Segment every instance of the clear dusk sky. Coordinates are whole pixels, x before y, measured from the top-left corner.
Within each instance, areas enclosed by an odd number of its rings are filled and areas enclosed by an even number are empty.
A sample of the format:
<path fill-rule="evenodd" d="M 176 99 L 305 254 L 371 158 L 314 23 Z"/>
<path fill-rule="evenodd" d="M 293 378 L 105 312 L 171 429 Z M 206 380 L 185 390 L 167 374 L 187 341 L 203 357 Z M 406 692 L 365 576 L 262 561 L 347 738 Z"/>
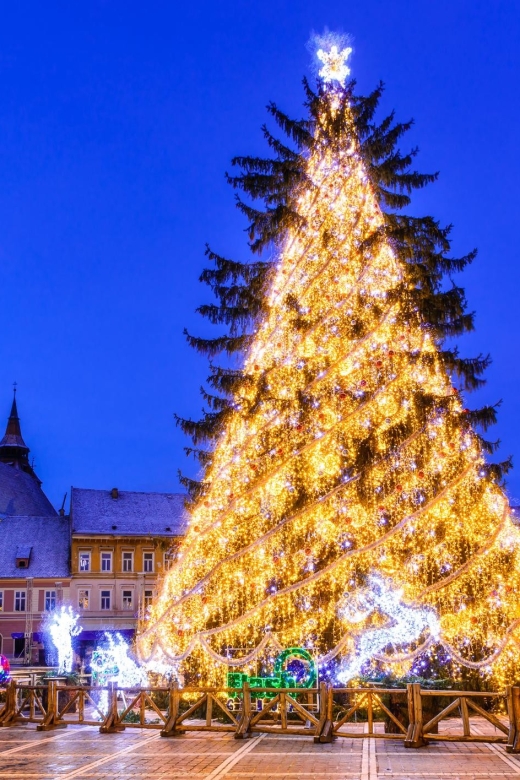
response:
<path fill-rule="evenodd" d="M 477 261 L 459 280 L 466 288 L 470 309 L 477 310 L 476 332 L 460 342 L 463 354 L 493 353 L 486 389 L 470 397 L 468 406 L 504 400 L 493 436 L 502 440 L 501 456 L 513 455 L 517 466 L 509 478 L 510 496 L 520 501 L 520 365 L 519 150 L 520 4 L 515 0 L 290 0 L 194 2 L 111 0 L 27 2 L 4 3 L 0 28 L 0 294 L 3 325 L 0 341 L 0 417 L 8 416 L 14 379 L 17 383 L 22 429 L 49 498 L 57 505 L 70 486 L 165 491 L 178 491 L 177 468 L 195 472 L 183 454 L 184 436 L 174 425 L 173 412 L 198 417 L 203 402 L 197 392 L 207 373 L 205 359 L 188 349 L 181 331 L 208 332 L 208 326 L 193 313 L 197 305 L 209 299 L 209 291 L 198 282 L 206 240 L 221 254 L 239 259 L 247 257 L 245 225 L 223 176 L 233 155 L 265 152 L 260 130 L 269 99 L 296 117 L 301 112 L 301 77 L 309 73 L 310 57 L 305 45 L 312 31 L 340 29 L 354 36 L 353 74 L 365 93 L 381 79 L 387 84 L 382 110 L 395 108 L 399 119 L 415 118 L 416 124 L 405 143 L 420 146 L 419 169 L 440 171 L 440 181 L 415 197 L 413 210 L 453 224 L 454 254 L 479 248 Z"/>

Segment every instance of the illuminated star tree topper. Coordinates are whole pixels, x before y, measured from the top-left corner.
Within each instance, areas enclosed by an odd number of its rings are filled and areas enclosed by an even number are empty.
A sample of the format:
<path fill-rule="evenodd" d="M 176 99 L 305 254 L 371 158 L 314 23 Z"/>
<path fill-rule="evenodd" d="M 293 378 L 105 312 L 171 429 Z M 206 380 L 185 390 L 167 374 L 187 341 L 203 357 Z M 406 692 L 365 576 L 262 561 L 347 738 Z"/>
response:
<path fill-rule="evenodd" d="M 346 49 L 339 49 L 334 43 L 327 52 L 320 48 L 316 53 L 318 59 L 323 62 L 323 66 L 319 72 L 320 76 L 327 85 L 334 81 L 338 81 L 343 88 L 345 85 L 345 80 L 350 74 L 350 69 L 346 63 L 352 53 L 352 49 L 349 45 Z"/>
<path fill-rule="evenodd" d="M 319 71 L 319 75 L 325 83 L 339 82 L 344 87 L 346 78 L 350 75 L 351 71 L 346 63 L 352 52 L 352 47 L 347 47 L 340 49 L 336 44 L 332 44 L 327 52 L 321 47 L 316 53 L 319 60 L 323 63 L 323 67 Z"/>

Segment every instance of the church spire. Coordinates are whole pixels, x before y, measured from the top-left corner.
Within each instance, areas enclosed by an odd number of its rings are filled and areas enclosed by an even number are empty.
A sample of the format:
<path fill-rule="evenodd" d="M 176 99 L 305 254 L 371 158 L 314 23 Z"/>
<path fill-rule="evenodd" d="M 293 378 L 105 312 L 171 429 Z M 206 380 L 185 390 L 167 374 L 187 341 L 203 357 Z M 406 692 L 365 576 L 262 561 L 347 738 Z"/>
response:
<path fill-rule="evenodd" d="M 30 474 L 37 479 L 32 467 L 29 462 L 29 449 L 25 443 L 21 432 L 20 419 L 18 415 L 16 396 L 16 384 L 15 382 L 13 399 L 10 414 L 8 418 L 5 434 L 0 443 L 0 462 L 6 463 L 25 472 Z"/>

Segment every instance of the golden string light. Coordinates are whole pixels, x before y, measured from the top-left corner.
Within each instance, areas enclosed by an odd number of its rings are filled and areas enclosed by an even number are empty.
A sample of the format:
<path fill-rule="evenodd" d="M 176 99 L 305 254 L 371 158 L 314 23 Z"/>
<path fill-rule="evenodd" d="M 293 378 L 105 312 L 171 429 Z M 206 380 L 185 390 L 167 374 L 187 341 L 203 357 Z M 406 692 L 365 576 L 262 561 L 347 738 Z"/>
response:
<path fill-rule="evenodd" d="M 439 357 L 439 346 L 417 314 L 405 310 L 403 291 L 408 283 L 405 262 L 387 239 L 366 243 L 385 223 L 359 148 L 354 127 L 331 144 L 325 117 L 315 130 L 315 145 L 306 162 L 307 189 L 298 196 L 298 210 L 306 220 L 288 231 L 269 283 L 265 311 L 241 367 L 250 380 L 234 395 L 234 411 L 215 445 L 212 461 L 204 476 L 207 491 L 192 509 L 186 538 L 171 570 L 167 572 L 148 621 L 142 625 L 137 648 L 145 661 L 168 658 L 203 683 L 222 682 L 228 666 L 250 666 L 267 653 L 291 646 L 307 647 L 321 662 L 352 657 L 362 626 L 343 605 L 376 576 L 402 590 L 404 602 L 438 617 L 438 640 L 458 663 L 482 670 L 492 666 L 496 676 L 504 679 L 519 658 L 519 533 L 511 519 L 507 498 L 486 472 L 481 442 L 469 423 L 464 403 Z M 405 667 L 432 642 L 412 635 L 377 656 L 383 664 Z"/>

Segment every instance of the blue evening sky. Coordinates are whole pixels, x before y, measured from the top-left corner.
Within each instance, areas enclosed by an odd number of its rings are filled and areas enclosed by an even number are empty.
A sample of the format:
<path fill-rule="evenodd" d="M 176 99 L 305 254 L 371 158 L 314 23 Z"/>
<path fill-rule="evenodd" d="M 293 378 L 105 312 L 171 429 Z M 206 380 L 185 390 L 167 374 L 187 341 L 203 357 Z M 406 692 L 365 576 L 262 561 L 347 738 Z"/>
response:
<path fill-rule="evenodd" d="M 0 342 L 0 412 L 7 417 L 13 380 L 18 382 L 23 431 L 50 499 L 57 504 L 70 486 L 168 491 L 178 489 L 177 468 L 190 468 L 182 449 L 186 443 L 172 415 L 198 416 L 202 403 L 197 391 L 207 372 L 205 359 L 188 349 L 181 330 L 208 331 L 192 311 L 209 296 L 199 280 L 206 240 L 220 253 L 239 258 L 247 257 L 245 226 L 223 177 L 232 155 L 264 151 L 260 129 L 269 99 L 298 116 L 302 99 L 301 77 L 309 71 L 308 39 L 312 30 L 340 29 L 354 36 L 353 74 L 364 92 L 382 78 L 387 85 L 383 109 L 395 107 L 398 118 L 417 120 L 407 144 L 420 146 L 419 168 L 441 171 L 440 181 L 416 197 L 415 209 L 454 224 L 454 251 L 461 254 L 477 245 L 479 258 L 463 278 L 471 308 L 477 310 L 477 331 L 462 341 L 464 354 L 493 353 L 486 389 L 470 399 L 470 405 L 504 400 L 494 435 L 502 439 L 501 456 L 514 455 L 518 466 L 509 479 L 511 497 L 520 500 L 520 424 L 517 401 L 520 380 L 518 235 L 520 4 L 515 0 L 285 0 L 194 2 L 111 0 L 23 2 L 4 4 L 0 29 L 0 293 L 3 327 Z"/>

